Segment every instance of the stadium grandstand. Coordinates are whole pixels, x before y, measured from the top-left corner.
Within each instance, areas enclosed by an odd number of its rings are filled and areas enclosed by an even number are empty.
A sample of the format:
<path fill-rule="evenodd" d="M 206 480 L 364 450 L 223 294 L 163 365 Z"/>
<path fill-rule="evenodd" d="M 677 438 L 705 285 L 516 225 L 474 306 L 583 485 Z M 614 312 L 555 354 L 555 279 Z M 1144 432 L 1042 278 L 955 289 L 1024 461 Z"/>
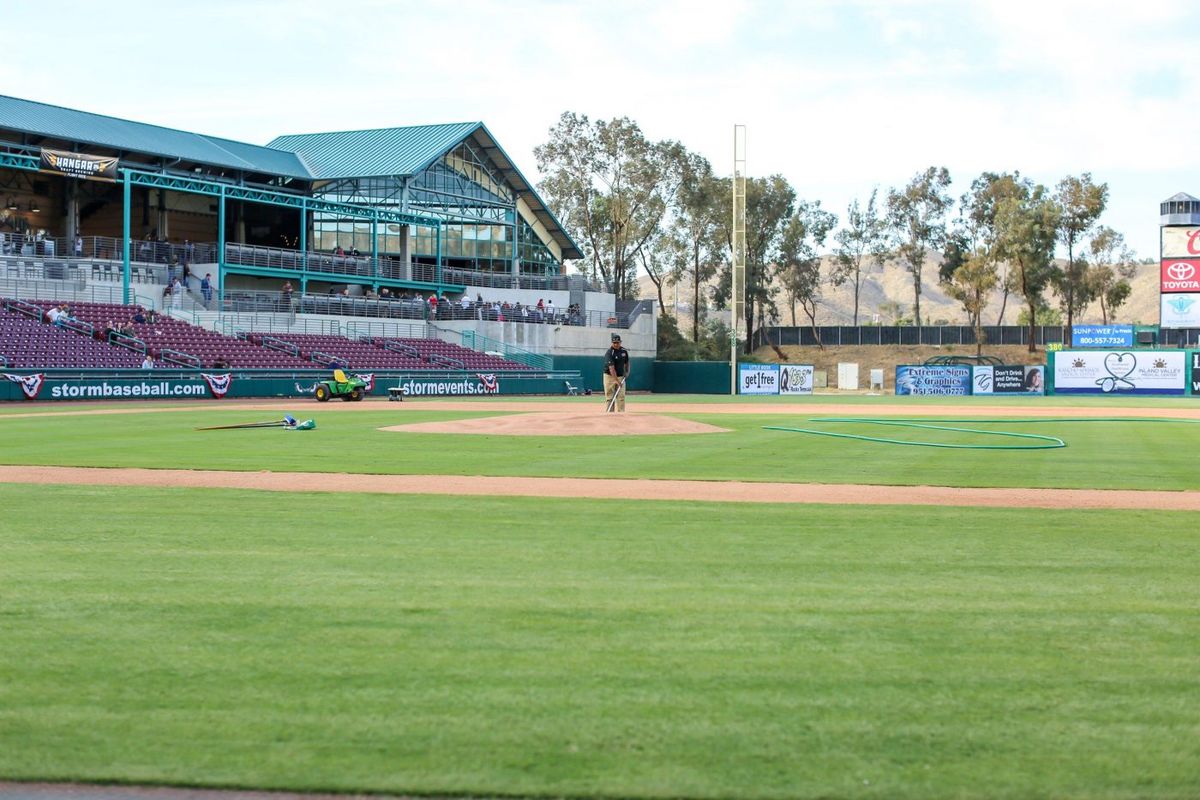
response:
<path fill-rule="evenodd" d="M 151 353 L 178 367 L 210 368 L 212 362 L 268 369 L 333 364 L 383 368 L 425 366 L 492 371 L 552 364 L 551 355 L 601 354 L 615 328 L 635 355 L 654 356 L 655 316 L 652 303 L 623 303 L 563 266 L 583 254 L 484 123 L 475 122 L 280 136 L 262 146 L 0 95 L 0 296 L 6 297 L 5 324 L 61 345 L 76 337 L 100 348 L 74 343 L 72 367 L 92 353 L 100 366 Z M 34 320 L 13 302 L 29 302 L 45 310 L 60 303 L 72 304 L 79 331 Z M 137 306 L 160 313 L 159 323 L 113 334 L 109 317 L 131 319 Z M 459 347 L 458 353 L 412 343 L 437 339 Z"/>

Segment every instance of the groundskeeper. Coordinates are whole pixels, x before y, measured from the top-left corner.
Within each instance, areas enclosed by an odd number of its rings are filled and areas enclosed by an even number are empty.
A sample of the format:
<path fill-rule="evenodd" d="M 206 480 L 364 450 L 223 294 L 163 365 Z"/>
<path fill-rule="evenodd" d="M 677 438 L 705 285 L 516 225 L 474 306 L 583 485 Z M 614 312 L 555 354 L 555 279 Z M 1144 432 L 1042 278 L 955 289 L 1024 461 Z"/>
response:
<path fill-rule="evenodd" d="M 629 352 L 622 346 L 620 335 L 613 333 L 611 347 L 606 351 L 605 358 L 604 386 L 608 412 L 625 412 L 625 386 L 630 370 Z"/>

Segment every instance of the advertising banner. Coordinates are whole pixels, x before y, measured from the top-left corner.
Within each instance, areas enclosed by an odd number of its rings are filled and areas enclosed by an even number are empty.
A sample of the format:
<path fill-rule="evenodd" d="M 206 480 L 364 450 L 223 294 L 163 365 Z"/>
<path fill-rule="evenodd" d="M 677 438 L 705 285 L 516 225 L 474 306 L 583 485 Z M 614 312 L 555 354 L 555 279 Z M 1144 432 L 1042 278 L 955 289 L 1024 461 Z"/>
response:
<path fill-rule="evenodd" d="M 1160 328 L 1200 328 L 1200 293 L 1163 294 L 1160 298 Z"/>
<path fill-rule="evenodd" d="M 1165 293 L 1184 292 L 1200 292 L 1200 258 L 1182 259 L 1171 259 L 1165 258 L 1161 261 L 1160 272 L 1161 270 L 1160 291 Z"/>
<path fill-rule="evenodd" d="M 1061 394 L 1105 394 L 1116 393 L 1181 395 L 1186 393 L 1186 353 L 1182 351 L 1091 351 L 1069 350 L 1056 353 L 1054 364 L 1055 392 Z"/>
<path fill-rule="evenodd" d="M 1191 353 L 1191 391 L 1193 395 L 1200 395 L 1200 351 L 1195 351 Z"/>
<path fill-rule="evenodd" d="M 207 375 L 193 379 L 178 379 L 164 380 L 149 378 L 120 378 L 85 380 L 57 380 L 44 374 L 20 375 L 4 373 L 3 378 L 20 385 L 24 398 L 48 400 L 77 399 L 176 398 L 220 398 L 228 391 L 231 381 L 230 376 Z"/>
<path fill-rule="evenodd" d="M 40 152 L 40 171 L 49 172 L 79 178 L 116 181 L 118 158 L 68 152 L 42 148 Z"/>
<path fill-rule="evenodd" d="M 1192 226 L 1167 226 L 1161 228 L 1162 259 L 1186 258 L 1200 258 L 1200 228 Z"/>
<path fill-rule="evenodd" d="M 1007 365 L 1001 366 L 981 366 L 973 366 L 973 394 L 1012 394 L 1039 395 L 1044 394 L 1044 367 L 1040 366 Z"/>
<path fill-rule="evenodd" d="M 739 394 L 752 395 L 779 395 L 779 364 L 739 364 Z"/>
<path fill-rule="evenodd" d="M 467 396 L 501 394 L 500 380 L 494 375 L 476 375 L 465 378 L 446 378 L 428 379 L 412 376 L 408 376 L 399 380 L 399 386 L 407 397 L 436 396 Z"/>
<path fill-rule="evenodd" d="M 784 395 L 809 395 L 813 393 L 813 379 L 814 367 L 810 365 L 780 365 L 779 394 Z"/>
<path fill-rule="evenodd" d="M 896 367 L 896 376 L 895 383 L 897 395 L 970 395 L 972 387 L 972 367 L 963 365 L 932 366 L 904 365 Z"/>
<path fill-rule="evenodd" d="M 1134 346 L 1134 327 L 1130 325 L 1073 325 L 1072 330 L 1072 338 L 1071 347 L 1076 348 L 1128 348 Z"/>

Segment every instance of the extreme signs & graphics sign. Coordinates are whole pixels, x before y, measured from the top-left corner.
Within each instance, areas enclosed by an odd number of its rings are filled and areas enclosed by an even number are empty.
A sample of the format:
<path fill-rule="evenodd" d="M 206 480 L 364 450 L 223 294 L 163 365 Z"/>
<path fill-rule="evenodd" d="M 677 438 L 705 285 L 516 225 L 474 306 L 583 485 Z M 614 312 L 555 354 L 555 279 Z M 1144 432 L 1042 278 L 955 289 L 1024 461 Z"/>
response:
<path fill-rule="evenodd" d="M 896 378 L 895 383 L 897 395 L 970 395 L 972 391 L 972 367 L 963 365 L 929 366 L 905 365 L 896 367 Z"/>
<path fill-rule="evenodd" d="M 40 170 L 77 178 L 116 181 L 118 158 L 68 152 L 42 148 L 40 152 Z"/>
<path fill-rule="evenodd" d="M 1054 384 L 1056 394 L 1110 394 L 1115 393 L 1181 395 L 1186 393 L 1186 353 L 1182 351 L 1095 351 L 1065 350 L 1054 354 Z"/>

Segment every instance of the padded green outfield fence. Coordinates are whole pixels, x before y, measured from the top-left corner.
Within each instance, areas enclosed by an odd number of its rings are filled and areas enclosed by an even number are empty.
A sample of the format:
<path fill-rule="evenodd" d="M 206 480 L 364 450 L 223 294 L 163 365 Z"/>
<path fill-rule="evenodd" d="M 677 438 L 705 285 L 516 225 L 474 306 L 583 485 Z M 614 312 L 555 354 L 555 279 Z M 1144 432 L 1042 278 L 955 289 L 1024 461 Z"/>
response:
<path fill-rule="evenodd" d="M 255 370 L 208 371 L 155 369 L 151 370 L 60 370 L 16 370 L 4 373 L 24 380 L 0 380 L 0 401 L 49 400 L 196 399 L 275 397 L 311 397 L 317 381 L 330 377 L 330 370 L 295 371 Z M 390 387 L 404 387 L 408 396 L 449 396 L 564 394 L 567 381 L 577 386 L 581 375 L 573 371 L 544 373 L 524 372 L 483 374 L 459 371 L 434 371 L 412 372 L 378 370 L 367 374 L 373 376 L 373 389 L 367 394 L 386 397 Z"/>

